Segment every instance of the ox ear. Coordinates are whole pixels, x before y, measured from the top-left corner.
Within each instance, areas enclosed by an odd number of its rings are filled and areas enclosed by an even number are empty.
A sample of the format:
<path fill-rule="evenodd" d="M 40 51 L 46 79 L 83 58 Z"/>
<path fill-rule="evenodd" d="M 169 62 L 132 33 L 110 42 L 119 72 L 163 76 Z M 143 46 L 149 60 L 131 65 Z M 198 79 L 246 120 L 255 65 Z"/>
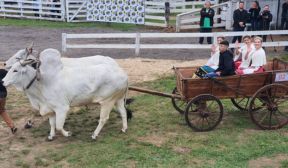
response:
<path fill-rule="evenodd" d="M 34 42 L 33 42 L 26 48 L 26 52 L 29 53 L 26 55 L 31 54 L 32 54 L 33 50 Z"/>

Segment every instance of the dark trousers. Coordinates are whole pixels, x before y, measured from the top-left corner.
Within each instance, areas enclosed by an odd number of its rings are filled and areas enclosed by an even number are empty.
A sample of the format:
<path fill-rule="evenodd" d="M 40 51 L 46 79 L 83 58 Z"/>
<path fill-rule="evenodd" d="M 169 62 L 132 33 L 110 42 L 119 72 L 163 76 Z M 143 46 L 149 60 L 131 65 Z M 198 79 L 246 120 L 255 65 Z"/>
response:
<path fill-rule="evenodd" d="M 259 24 L 258 20 L 254 19 L 252 20 L 251 21 L 251 31 L 254 31 L 259 30 Z"/>
<path fill-rule="evenodd" d="M 287 18 L 283 18 L 282 16 L 281 21 L 281 28 L 280 26 L 281 30 L 288 30 L 288 19 Z M 288 51 L 288 45 L 287 47 L 286 45 L 284 50 Z M 284 26 L 285 26 L 285 27 L 284 28 Z"/>
<path fill-rule="evenodd" d="M 281 18 L 281 30 L 288 30 L 288 19 L 286 18 Z M 285 29 L 284 27 L 285 24 Z"/>
<path fill-rule="evenodd" d="M 242 36 L 234 36 L 232 40 L 232 43 L 235 43 L 238 39 L 238 41 L 240 44 L 242 40 Z M 237 27 L 232 29 L 234 30 L 232 31 L 244 31 L 245 27 L 240 27 L 242 28 Z"/>
<path fill-rule="evenodd" d="M 267 36 L 268 35 L 262 35 L 263 42 L 266 42 Z M 267 27 L 267 24 L 266 26 L 261 29 L 263 30 L 269 30 L 269 28 L 270 22 Z"/>
<path fill-rule="evenodd" d="M 200 28 L 200 32 L 203 33 L 211 33 L 212 32 L 212 28 Z M 207 37 L 207 42 L 208 44 L 212 44 L 212 38 L 211 37 Z M 203 44 L 204 38 L 205 37 L 200 37 L 199 39 L 199 43 L 202 44 Z"/>

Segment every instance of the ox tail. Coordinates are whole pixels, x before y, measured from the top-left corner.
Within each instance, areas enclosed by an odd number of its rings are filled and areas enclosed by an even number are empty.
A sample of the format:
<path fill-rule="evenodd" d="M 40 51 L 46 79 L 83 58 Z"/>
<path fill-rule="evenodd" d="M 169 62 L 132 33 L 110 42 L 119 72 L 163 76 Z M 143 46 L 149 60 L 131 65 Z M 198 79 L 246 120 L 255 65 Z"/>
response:
<path fill-rule="evenodd" d="M 126 110 L 127 115 L 127 119 L 130 120 L 131 120 L 133 116 L 132 112 L 134 112 L 128 107 L 129 105 L 130 104 L 135 100 L 131 98 L 127 98 L 128 91 L 129 87 L 128 81 L 127 80 L 127 85 L 125 93 L 124 101 L 124 105 Z"/>

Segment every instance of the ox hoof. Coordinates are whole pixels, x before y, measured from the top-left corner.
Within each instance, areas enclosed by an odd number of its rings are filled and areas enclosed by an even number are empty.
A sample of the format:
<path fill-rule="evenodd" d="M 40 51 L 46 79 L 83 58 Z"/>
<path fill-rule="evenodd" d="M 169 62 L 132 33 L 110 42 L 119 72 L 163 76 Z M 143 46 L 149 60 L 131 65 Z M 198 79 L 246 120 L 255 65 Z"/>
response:
<path fill-rule="evenodd" d="M 54 139 L 54 137 L 52 136 L 48 136 L 47 139 L 47 141 L 53 141 Z"/>
<path fill-rule="evenodd" d="M 127 129 L 122 128 L 121 131 L 124 133 L 126 133 Z"/>
<path fill-rule="evenodd" d="M 97 136 L 93 134 L 91 137 L 92 137 L 92 140 L 96 140 Z"/>
<path fill-rule="evenodd" d="M 68 131 L 66 132 L 65 133 L 64 131 L 63 136 L 68 137 L 72 136 L 72 132 Z"/>
<path fill-rule="evenodd" d="M 33 124 L 30 119 L 25 125 L 24 127 L 25 129 L 29 129 L 32 128 Z"/>

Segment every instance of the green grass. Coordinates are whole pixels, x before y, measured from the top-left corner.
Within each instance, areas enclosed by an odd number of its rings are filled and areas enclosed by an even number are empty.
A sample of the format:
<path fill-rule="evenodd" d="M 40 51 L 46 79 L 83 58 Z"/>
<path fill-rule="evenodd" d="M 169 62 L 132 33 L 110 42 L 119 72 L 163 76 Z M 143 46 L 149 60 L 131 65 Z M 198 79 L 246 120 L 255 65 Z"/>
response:
<path fill-rule="evenodd" d="M 286 61 L 288 61 L 288 54 L 283 54 L 285 55 L 281 55 L 280 58 Z"/>
<path fill-rule="evenodd" d="M 135 101 L 130 107 L 134 112 L 134 118 L 128 123 L 129 129 L 126 134 L 120 133 L 121 125 L 121 120 L 116 112 L 112 112 L 109 121 L 104 127 L 100 135 L 96 141 L 92 141 L 90 137 L 97 125 L 97 119 L 98 113 L 93 112 L 99 108 L 82 109 L 70 114 L 66 122 L 65 129 L 73 131 L 73 136 L 69 138 L 58 136 L 53 143 L 64 144 L 56 149 L 50 148 L 45 152 L 38 155 L 35 159 L 37 165 L 46 166 L 62 167 L 64 163 L 72 167 L 146 167 L 230 167 L 247 167 L 250 160 L 252 160 L 262 157 L 272 158 L 279 154 L 288 155 L 288 146 L 287 127 L 280 130 L 272 131 L 267 131 L 259 130 L 250 120 L 248 113 L 242 112 L 233 107 L 229 100 L 222 100 L 225 112 L 223 121 L 214 131 L 201 133 L 192 131 L 186 124 L 182 116 L 176 111 L 172 107 L 170 99 L 143 94 L 144 95 L 137 96 Z M 139 86 L 154 89 L 165 92 L 171 92 L 175 85 L 175 81 L 173 77 L 166 77 L 153 82 L 140 83 Z M 49 129 L 47 121 L 38 127 L 32 129 L 35 138 L 45 138 Z M 281 165 L 286 166 L 288 161 L 282 161 Z M 23 166 L 23 161 L 17 164 Z"/>
<path fill-rule="evenodd" d="M 139 26 L 132 24 L 112 23 L 88 22 L 90 23 L 70 23 L 66 22 L 41 20 L 23 19 L 12 19 L 8 18 L 4 19 L 5 18 L 0 18 L 0 26 L 10 26 L 27 27 L 31 27 L 50 28 L 109 28 L 123 31 L 127 31 L 132 29 L 144 27 L 139 25 Z"/>

